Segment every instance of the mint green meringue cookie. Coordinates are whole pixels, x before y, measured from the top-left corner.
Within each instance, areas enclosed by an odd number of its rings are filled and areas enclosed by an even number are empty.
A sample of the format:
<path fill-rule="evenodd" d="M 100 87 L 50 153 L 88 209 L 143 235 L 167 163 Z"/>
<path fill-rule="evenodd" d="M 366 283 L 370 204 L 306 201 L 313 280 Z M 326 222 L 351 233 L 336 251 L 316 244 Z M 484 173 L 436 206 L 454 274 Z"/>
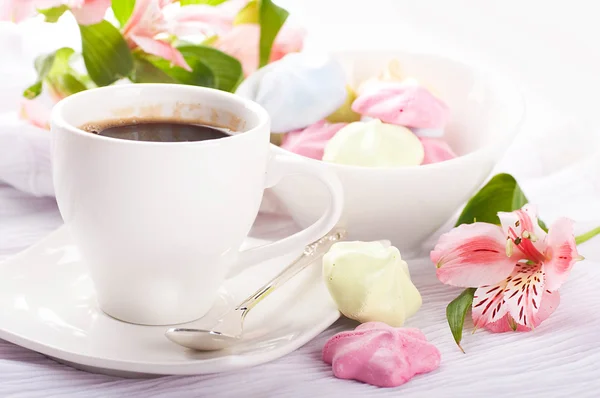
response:
<path fill-rule="evenodd" d="M 371 167 L 395 167 L 419 165 L 423 161 L 424 155 L 423 145 L 415 134 L 406 127 L 384 123 L 377 119 L 350 123 L 336 133 L 334 137 L 326 144 L 322 160 L 328 162 L 347 165 Z"/>
<path fill-rule="evenodd" d="M 347 317 L 358 321 L 362 323 L 374 321 L 384 322 L 391 326 L 398 327 L 402 326 L 407 318 L 415 314 L 419 309 L 422 303 L 421 295 L 411 281 L 407 263 L 401 259 L 400 251 L 394 246 L 385 247 L 381 242 L 356 242 L 340 242 L 333 245 L 323 258 L 323 275 L 325 283 L 333 299 L 341 313 Z"/>

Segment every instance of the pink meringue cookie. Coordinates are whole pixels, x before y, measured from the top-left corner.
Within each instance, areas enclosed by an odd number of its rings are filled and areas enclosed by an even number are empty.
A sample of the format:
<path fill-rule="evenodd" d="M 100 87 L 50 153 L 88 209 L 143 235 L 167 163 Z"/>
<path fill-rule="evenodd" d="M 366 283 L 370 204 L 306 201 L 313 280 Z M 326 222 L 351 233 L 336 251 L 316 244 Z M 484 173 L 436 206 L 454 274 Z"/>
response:
<path fill-rule="evenodd" d="M 438 369 L 441 359 L 441 355 L 438 349 L 428 341 L 420 330 L 413 328 L 395 328 L 380 322 L 370 322 L 359 325 L 354 331 L 347 331 L 339 333 L 330 338 L 323 348 L 323 359 L 326 363 L 331 364 L 335 376 L 342 379 L 352 379 L 381 387 L 394 387 L 404 384 L 417 374 L 426 373 Z"/>
<path fill-rule="evenodd" d="M 423 137 L 419 137 L 424 149 L 424 158 L 421 164 L 430 164 L 444 161 L 452 159 L 457 157 L 457 156 L 449 145 L 443 139 L 435 138 Z"/>
<path fill-rule="evenodd" d="M 323 119 L 303 129 L 293 131 L 284 135 L 280 147 L 297 154 L 307 157 L 319 160 L 323 158 L 324 149 L 328 141 L 342 128 L 348 123 L 328 123 Z"/>
<path fill-rule="evenodd" d="M 352 110 L 362 115 L 379 119 L 384 122 L 408 127 L 434 129 L 444 129 L 449 117 L 449 109 L 447 105 L 422 86 L 412 81 L 406 82 L 383 82 L 371 85 L 353 101 Z"/>

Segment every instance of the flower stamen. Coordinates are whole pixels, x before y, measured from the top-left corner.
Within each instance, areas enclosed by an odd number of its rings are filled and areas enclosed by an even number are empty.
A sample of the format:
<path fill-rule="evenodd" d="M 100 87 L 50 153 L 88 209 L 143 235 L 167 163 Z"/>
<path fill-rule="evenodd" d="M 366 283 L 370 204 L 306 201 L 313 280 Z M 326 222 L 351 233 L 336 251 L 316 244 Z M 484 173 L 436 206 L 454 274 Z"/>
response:
<path fill-rule="evenodd" d="M 521 244 L 522 239 L 518 237 L 514 240 L 514 244 L 517 245 Z"/>
<path fill-rule="evenodd" d="M 530 239 L 532 242 L 536 242 L 538 240 L 537 236 L 532 233 L 530 235 Z"/>
<path fill-rule="evenodd" d="M 506 255 L 507 257 L 511 257 L 513 254 L 513 242 L 510 237 L 508 237 L 506 243 Z"/>

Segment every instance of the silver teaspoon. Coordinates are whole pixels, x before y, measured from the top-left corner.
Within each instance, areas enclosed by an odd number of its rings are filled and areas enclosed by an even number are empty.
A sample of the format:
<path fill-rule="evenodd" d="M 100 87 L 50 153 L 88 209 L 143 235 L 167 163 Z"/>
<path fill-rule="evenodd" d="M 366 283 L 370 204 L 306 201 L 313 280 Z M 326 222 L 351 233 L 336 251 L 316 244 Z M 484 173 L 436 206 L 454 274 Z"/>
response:
<path fill-rule="evenodd" d="M 302 255 L 275 277 L 233 309 L 222 317 L 219 330 L 210 330 L 186 328 L 171 328 L 166 331 L 165 336 L 175 343 L 188 348 L 201 351 L 211 351 L 224 349 L 239 342 L 243 335 L 243 323 L 248 313 L 262 300 L 301 271 L 321 258 L 333 244 L 343 239 L 347 233 L 343 230 L 337 229 L 306 247 Z M 222 325 L 227 325 L 224 330 Z"/>

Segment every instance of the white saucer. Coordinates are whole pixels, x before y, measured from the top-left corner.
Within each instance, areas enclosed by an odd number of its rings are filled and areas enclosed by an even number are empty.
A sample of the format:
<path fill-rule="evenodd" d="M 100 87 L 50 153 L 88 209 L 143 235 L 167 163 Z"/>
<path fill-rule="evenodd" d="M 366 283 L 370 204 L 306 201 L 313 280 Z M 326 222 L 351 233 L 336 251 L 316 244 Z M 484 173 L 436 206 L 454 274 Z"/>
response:
<path fill-rule="evenodd" d="M 217 373 L 260 364 L 279 358 L 295 350 L 319 334 L 338 319 L 339 314 L 322 281 L 320 263 L 315 263 L 266 299 L 249 314 L 245 324 L 246 331 L 244 341 L 228 350 L 203 353 L 191 351 L 175 345 L 164 337 L 165 327 L 138 326 L 121 322 L 106 315 L 97 306 L 92 282 L 67 229 L 62 227 L 34 246 L 0 265 L 0 338 L 49 356 L 75 367 L 92 372 L 132 377 Z M 292 254 L 256 266 L 227 281 L 222 288 L 214 306 L 205 318 L 185 325 L 192 327 L 211 327 L 222 312 L 241 301 L 292 261 L 296 256 Z M 257 239 L 249 239 L 247 245 L 257 245 Z"/>

